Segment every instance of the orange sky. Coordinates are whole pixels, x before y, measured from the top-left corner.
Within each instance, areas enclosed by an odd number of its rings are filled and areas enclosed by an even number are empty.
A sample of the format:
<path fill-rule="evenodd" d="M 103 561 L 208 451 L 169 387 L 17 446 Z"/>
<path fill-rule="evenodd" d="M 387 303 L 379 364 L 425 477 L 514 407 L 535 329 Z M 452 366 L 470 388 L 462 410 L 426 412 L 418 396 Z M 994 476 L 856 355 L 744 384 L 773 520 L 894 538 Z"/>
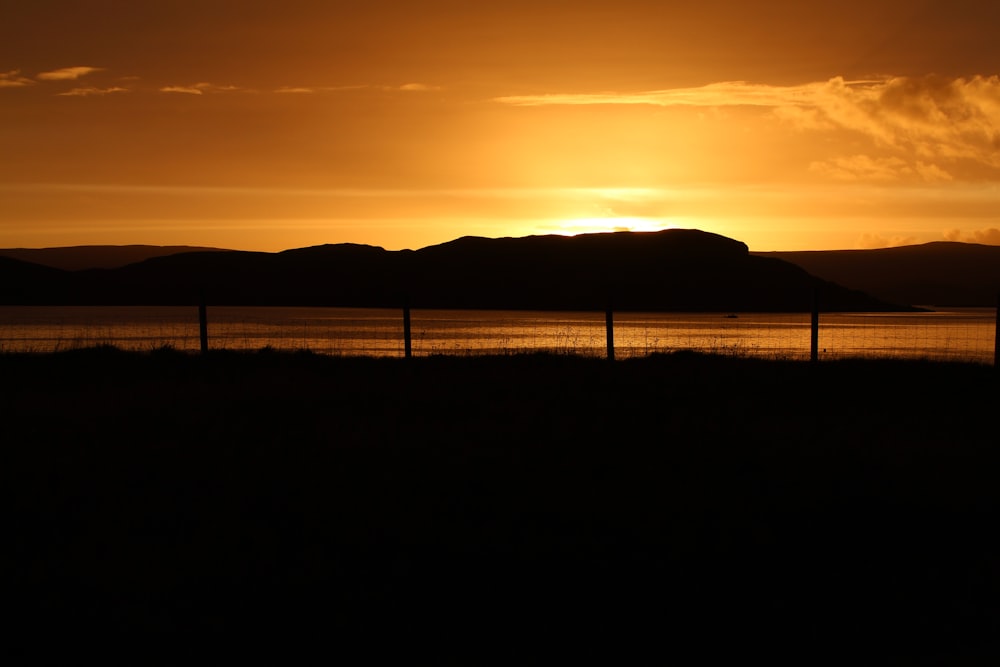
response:
<path fill-rule="evenodd" d="M 1000 244 L 1000 67 L 995 37 L 1000 5 L 976 0 L 807 3 L 796 0 L 641 2 L 509 0 L 502 3 L 296 0 L 268 3 L 216 0 L 32 1 L 5 8 L 0 28 L 0 248 L 94 244 L 185 244 L 272 251 L 324 243 L 355 242 L 395 249 L 423 247 L 469 234 L 491 237 L 620 229 L 698 228 L 739 239 L 755 250 L 871 248 L 946 239 Z"/>

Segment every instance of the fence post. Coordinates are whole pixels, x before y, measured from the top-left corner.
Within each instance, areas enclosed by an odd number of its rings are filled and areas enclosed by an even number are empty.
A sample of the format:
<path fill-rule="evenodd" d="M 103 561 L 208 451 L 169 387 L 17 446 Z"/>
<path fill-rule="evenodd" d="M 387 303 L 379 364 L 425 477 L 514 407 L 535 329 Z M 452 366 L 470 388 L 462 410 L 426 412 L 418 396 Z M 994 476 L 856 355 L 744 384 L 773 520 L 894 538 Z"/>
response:
<path fill-rule="evenodd" d="M 403 325 L 405 358 L 409 359 L 412 355 L 411 328 L 409 297 L 405 296 L 403 302 Z"/>
<path fill-rule="evenodd" d="M 818 361 L 818 340 L 819 318 L 819 288 L 814 286 L 812 294 L 811 319 L 810 359 L 810 361 L 814 363 Z"/>
<path fill-rule="evenodd" d="M 1000 293 L 997 294 L 997 302 L 995 318 L 994 365 L 995 369 L 1000 370 Z"/>
<path fill-rule="evenodd" d="M 199 319 L 200 341 L 200 349 L 202 354 L 208 353 L 207 309 L 206 302 L 205 291 L 202 289 L 199 294 Z"/>
<path fill-rule="evenodd" d="M 609 296 L 606 311 L 606 330 L 607 352 L 607 359 L 613 362 L 615 358 L 614 341 L 613 310 L 612 299 Z"/>

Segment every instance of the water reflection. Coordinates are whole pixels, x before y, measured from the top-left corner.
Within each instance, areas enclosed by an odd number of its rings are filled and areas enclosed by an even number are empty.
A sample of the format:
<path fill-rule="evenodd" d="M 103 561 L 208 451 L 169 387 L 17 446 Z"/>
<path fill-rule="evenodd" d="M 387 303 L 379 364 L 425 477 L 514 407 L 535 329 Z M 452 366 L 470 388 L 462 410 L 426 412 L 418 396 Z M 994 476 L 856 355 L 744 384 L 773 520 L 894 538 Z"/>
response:
<path fill-rule="evenodd" d="M 402 312 L 393 309 L 212 307 L 208 309 L 210 346 L 215 349 L 254 350 L 270 346 L 277 349 L 308 349 L 317 353 L 337 355 L 400 356 L 404 353 Z M 181 307 L 0 307 L 0 350 L 11 352 L 48 352 L 106 344 L 132 350 L 149 350 L 165 346 L 191 351 L 199 349 L 198 309 Z M 540 351 L 596 356 L 606 355 L 605 313 L 589 312 L 469 311 L 412 310 L 413 355 L 450 354 L 499 354 Z M 823 358 L 858 356 L 948 359 L 992 363 L 996 317 L 993 309 L 962 309 L 922 313 L 833 313 L 820 315 L 819 350 Z M 810 314 L 614 313 L 615 357 L 622 358 L 686 349 L 741 356 L 808 359 L 810 350 Z"/>

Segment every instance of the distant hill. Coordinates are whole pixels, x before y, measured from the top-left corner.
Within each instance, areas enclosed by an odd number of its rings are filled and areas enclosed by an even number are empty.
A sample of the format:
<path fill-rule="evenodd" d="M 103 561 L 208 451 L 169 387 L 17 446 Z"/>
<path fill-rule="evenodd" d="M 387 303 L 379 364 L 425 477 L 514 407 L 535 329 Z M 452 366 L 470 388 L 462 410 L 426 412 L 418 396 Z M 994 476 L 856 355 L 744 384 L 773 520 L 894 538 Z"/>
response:
<path fill-rule="evenodd" d="M 171 246 L 129 245 L 117 246 L 99 245 L 97 246 L 76 246 L 41 248 L 16 248 L 0 249 L 0 257 L 7 257 L 50 267 L 73 271 L 94 268 L 116 268 L 154 257 L 189 252 L 210 251 L 219 249 L 196 246 Z"/>
<path fill-rule="evenodd" d="M 208 250 L 159 256 L 117 268 L 62 272 L 57 279 L 47 273 L 43 282 L 19 279 L 20 291 L 5 295 L 6 303 L 73 304 L 190 305 L 204 292 L 210 305 L 272 305 L 398 307 L 406 300 L 416 308 L 579 310 L 603 310 L 610 302 L 620 311 L 799 312 L 809 310 L 815 289 L 820 289 L 823 310 L 893 311 L 905 308 L 814 277 L 798 266 L 779 259 L 751 255 L 743 242 L 696 230 L 667 230 L 644 233 L 635 232 L 491 239 L 470 236 L 418 250 L 390 251 L 374 246 L 351 244 L 326 245 L 274 253 Z M 7 265 L 4 271 L 28 271 Z"/>
<path fill-rule="evenodd" d="M 754 256 L 778 259 L 794 263 L 813 275 L 894 303 L 945 306 L 995 306 L 1000 288 L 1000 246 L 950 242 L 933 242 L 928 244 L 869 250 L 774 252 L 753 252 Z"/>
<path fill-rule="evenodd" d="M 68 285 L 66 272 L 46 266 L 0 256 L 0 304 L 9 305 L 31 305 L 38 302 L 37 295 L 44 295 L 42 303 L 65 301 L 69 296 L 63 291 Z"/>

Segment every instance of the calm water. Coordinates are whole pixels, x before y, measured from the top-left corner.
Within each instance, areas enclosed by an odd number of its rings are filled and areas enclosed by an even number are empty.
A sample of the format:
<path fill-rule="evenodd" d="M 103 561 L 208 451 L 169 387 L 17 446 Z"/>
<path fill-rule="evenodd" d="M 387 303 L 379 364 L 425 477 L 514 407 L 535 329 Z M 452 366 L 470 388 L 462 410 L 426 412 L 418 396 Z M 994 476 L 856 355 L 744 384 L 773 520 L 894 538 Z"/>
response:
<path fill-rule="evenodd" d="M 268 346 L 279 349 L 305 349 L 332 355 L 402 356 L 404 352 L 402 312 L 398 310 L 329 308 L 210 307 L 208 311 L 210 347 L 238 350 L 256 350 Z M 132 350 L 149 350 L 164 346 L 193 351 L 200 348 L 197 308 L 183 307 L 0 307 L 0 352 L 48 352 L 105 344 Z M 604 313 L 413 310 L 411 316 L 413 355 L 509 353 L 538 350 L 598 356 L 606 354 L 606 330 Z M 863 356 L 948 359 L 993 363 L 996 312 L 992 309 L 959 309 L 951 311 L 911 314 L 821 314 L 819 344 L 821 357 Z M 809 314 L 685 314 L 615 313 L 614 320 L 615 357 L 643 356 L 658 351 L 693 349 L 725 354 L 779 358 L 808 358 L 810 347 Z"/>

